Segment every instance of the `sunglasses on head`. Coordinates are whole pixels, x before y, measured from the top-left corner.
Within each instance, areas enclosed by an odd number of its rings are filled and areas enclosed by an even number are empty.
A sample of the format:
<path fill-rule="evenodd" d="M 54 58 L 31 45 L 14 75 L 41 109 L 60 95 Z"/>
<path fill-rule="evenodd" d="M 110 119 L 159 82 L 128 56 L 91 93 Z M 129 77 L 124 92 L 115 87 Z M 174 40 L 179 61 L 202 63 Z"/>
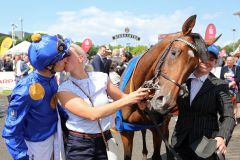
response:
<path fill-rule="evenodd" d="M 64 42 L 64 40 L 62 36 L 58 34 L 56 35 L 57 39 L 57 49 L 58 53 L 53 59 L 50 64 L 55 64 L 57 61 L 59 56 L 63 55 L 62 59 L 66 58 L 67 57 L 71 55 L 69 53 L 65 51 L 67 47 Z"/>
<path fill-rule="evenodd" d="M 57 47 L 58 53 L 61 53 L 67 48 L 64 42 L 64 40 L 62 36 L 62 35 L 57 34 L 56 36 L 57 38 Z"/>

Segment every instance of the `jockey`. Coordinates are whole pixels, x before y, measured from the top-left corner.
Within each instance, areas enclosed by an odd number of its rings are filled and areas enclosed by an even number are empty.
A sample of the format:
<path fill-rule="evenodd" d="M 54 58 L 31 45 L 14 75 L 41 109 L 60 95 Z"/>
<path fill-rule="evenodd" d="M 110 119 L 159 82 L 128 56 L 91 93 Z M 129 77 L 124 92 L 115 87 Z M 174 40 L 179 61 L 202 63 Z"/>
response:
<path fill-rule="evenodd" d="M 9 103 L 8 112 L 2 134 L 8 149 L 14 160 L 26 160 L 30 159 L 39 160 L 50 160 L 53 155 L 53 152 L 55 152 L 54 141 L 58 126 L 58 115 L 57 108 L 60 109 L 57 105 L 57 100 L 55 95 L 58 89 L 58 85 L 54 73 L 63 71 L 66 63 L 66 58 L 69 54 L 68 52 L 71 42 L 69 39 L 63 39 L 60 35 L 52 36 L 42 36 L 39 34 L 34 34 L 32 37 L 32 42 L 29 48 L 28 53 L 29 59 L 31 64 L 36 70 L 32 72 L 26 77 L 20 80 L 13 90 Z M 55 153 L 54 158 L 56 159 Z"/>

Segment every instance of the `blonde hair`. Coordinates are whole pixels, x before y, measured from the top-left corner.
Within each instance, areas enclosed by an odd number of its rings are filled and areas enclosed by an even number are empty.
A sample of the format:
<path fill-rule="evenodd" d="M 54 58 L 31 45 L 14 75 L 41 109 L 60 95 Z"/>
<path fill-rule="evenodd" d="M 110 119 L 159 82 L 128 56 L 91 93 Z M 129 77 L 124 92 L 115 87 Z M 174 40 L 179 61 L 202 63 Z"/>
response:
<path fill-rule="evenodd" d="M 86 54 L 82 48 L 78 45 L 74 43 L 72 43 L 71 46 L 72 47 L 76 50 L 77 54 L 82 56 L 85 58 L 83 59 L 88 59 Z M 90 64 L 85 64 L 85 68 L 84 68 L 86 72 L 90 72 L 93 71 L 93 66 Z"/>

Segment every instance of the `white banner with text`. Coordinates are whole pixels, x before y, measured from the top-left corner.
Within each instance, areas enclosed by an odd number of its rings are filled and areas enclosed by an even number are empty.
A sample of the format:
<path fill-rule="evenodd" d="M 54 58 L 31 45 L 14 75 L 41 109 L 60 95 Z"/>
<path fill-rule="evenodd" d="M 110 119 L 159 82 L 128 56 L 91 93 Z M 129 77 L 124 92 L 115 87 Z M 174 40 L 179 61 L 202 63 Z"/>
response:
<path fill-rule="evenodd" d="M 15 73 L 13 72 L 0 72 L 0 91 L 7 90 L 13 90 L 16 84 L 15 81 Z"/>

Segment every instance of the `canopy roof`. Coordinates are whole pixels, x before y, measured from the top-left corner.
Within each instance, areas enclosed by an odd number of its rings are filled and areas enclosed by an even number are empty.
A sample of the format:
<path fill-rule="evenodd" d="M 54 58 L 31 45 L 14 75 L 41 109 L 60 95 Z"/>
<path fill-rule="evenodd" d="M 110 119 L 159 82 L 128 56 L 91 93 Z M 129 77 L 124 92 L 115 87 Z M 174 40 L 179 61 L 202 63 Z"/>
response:
<path fill-rule="evenodd" d="M 28 49 L 31 43 L 27 41 L 24 41 L 20 43 L 10 49 L 5 53 L 7 54 L 27 54 L 28 53 Z"/>

